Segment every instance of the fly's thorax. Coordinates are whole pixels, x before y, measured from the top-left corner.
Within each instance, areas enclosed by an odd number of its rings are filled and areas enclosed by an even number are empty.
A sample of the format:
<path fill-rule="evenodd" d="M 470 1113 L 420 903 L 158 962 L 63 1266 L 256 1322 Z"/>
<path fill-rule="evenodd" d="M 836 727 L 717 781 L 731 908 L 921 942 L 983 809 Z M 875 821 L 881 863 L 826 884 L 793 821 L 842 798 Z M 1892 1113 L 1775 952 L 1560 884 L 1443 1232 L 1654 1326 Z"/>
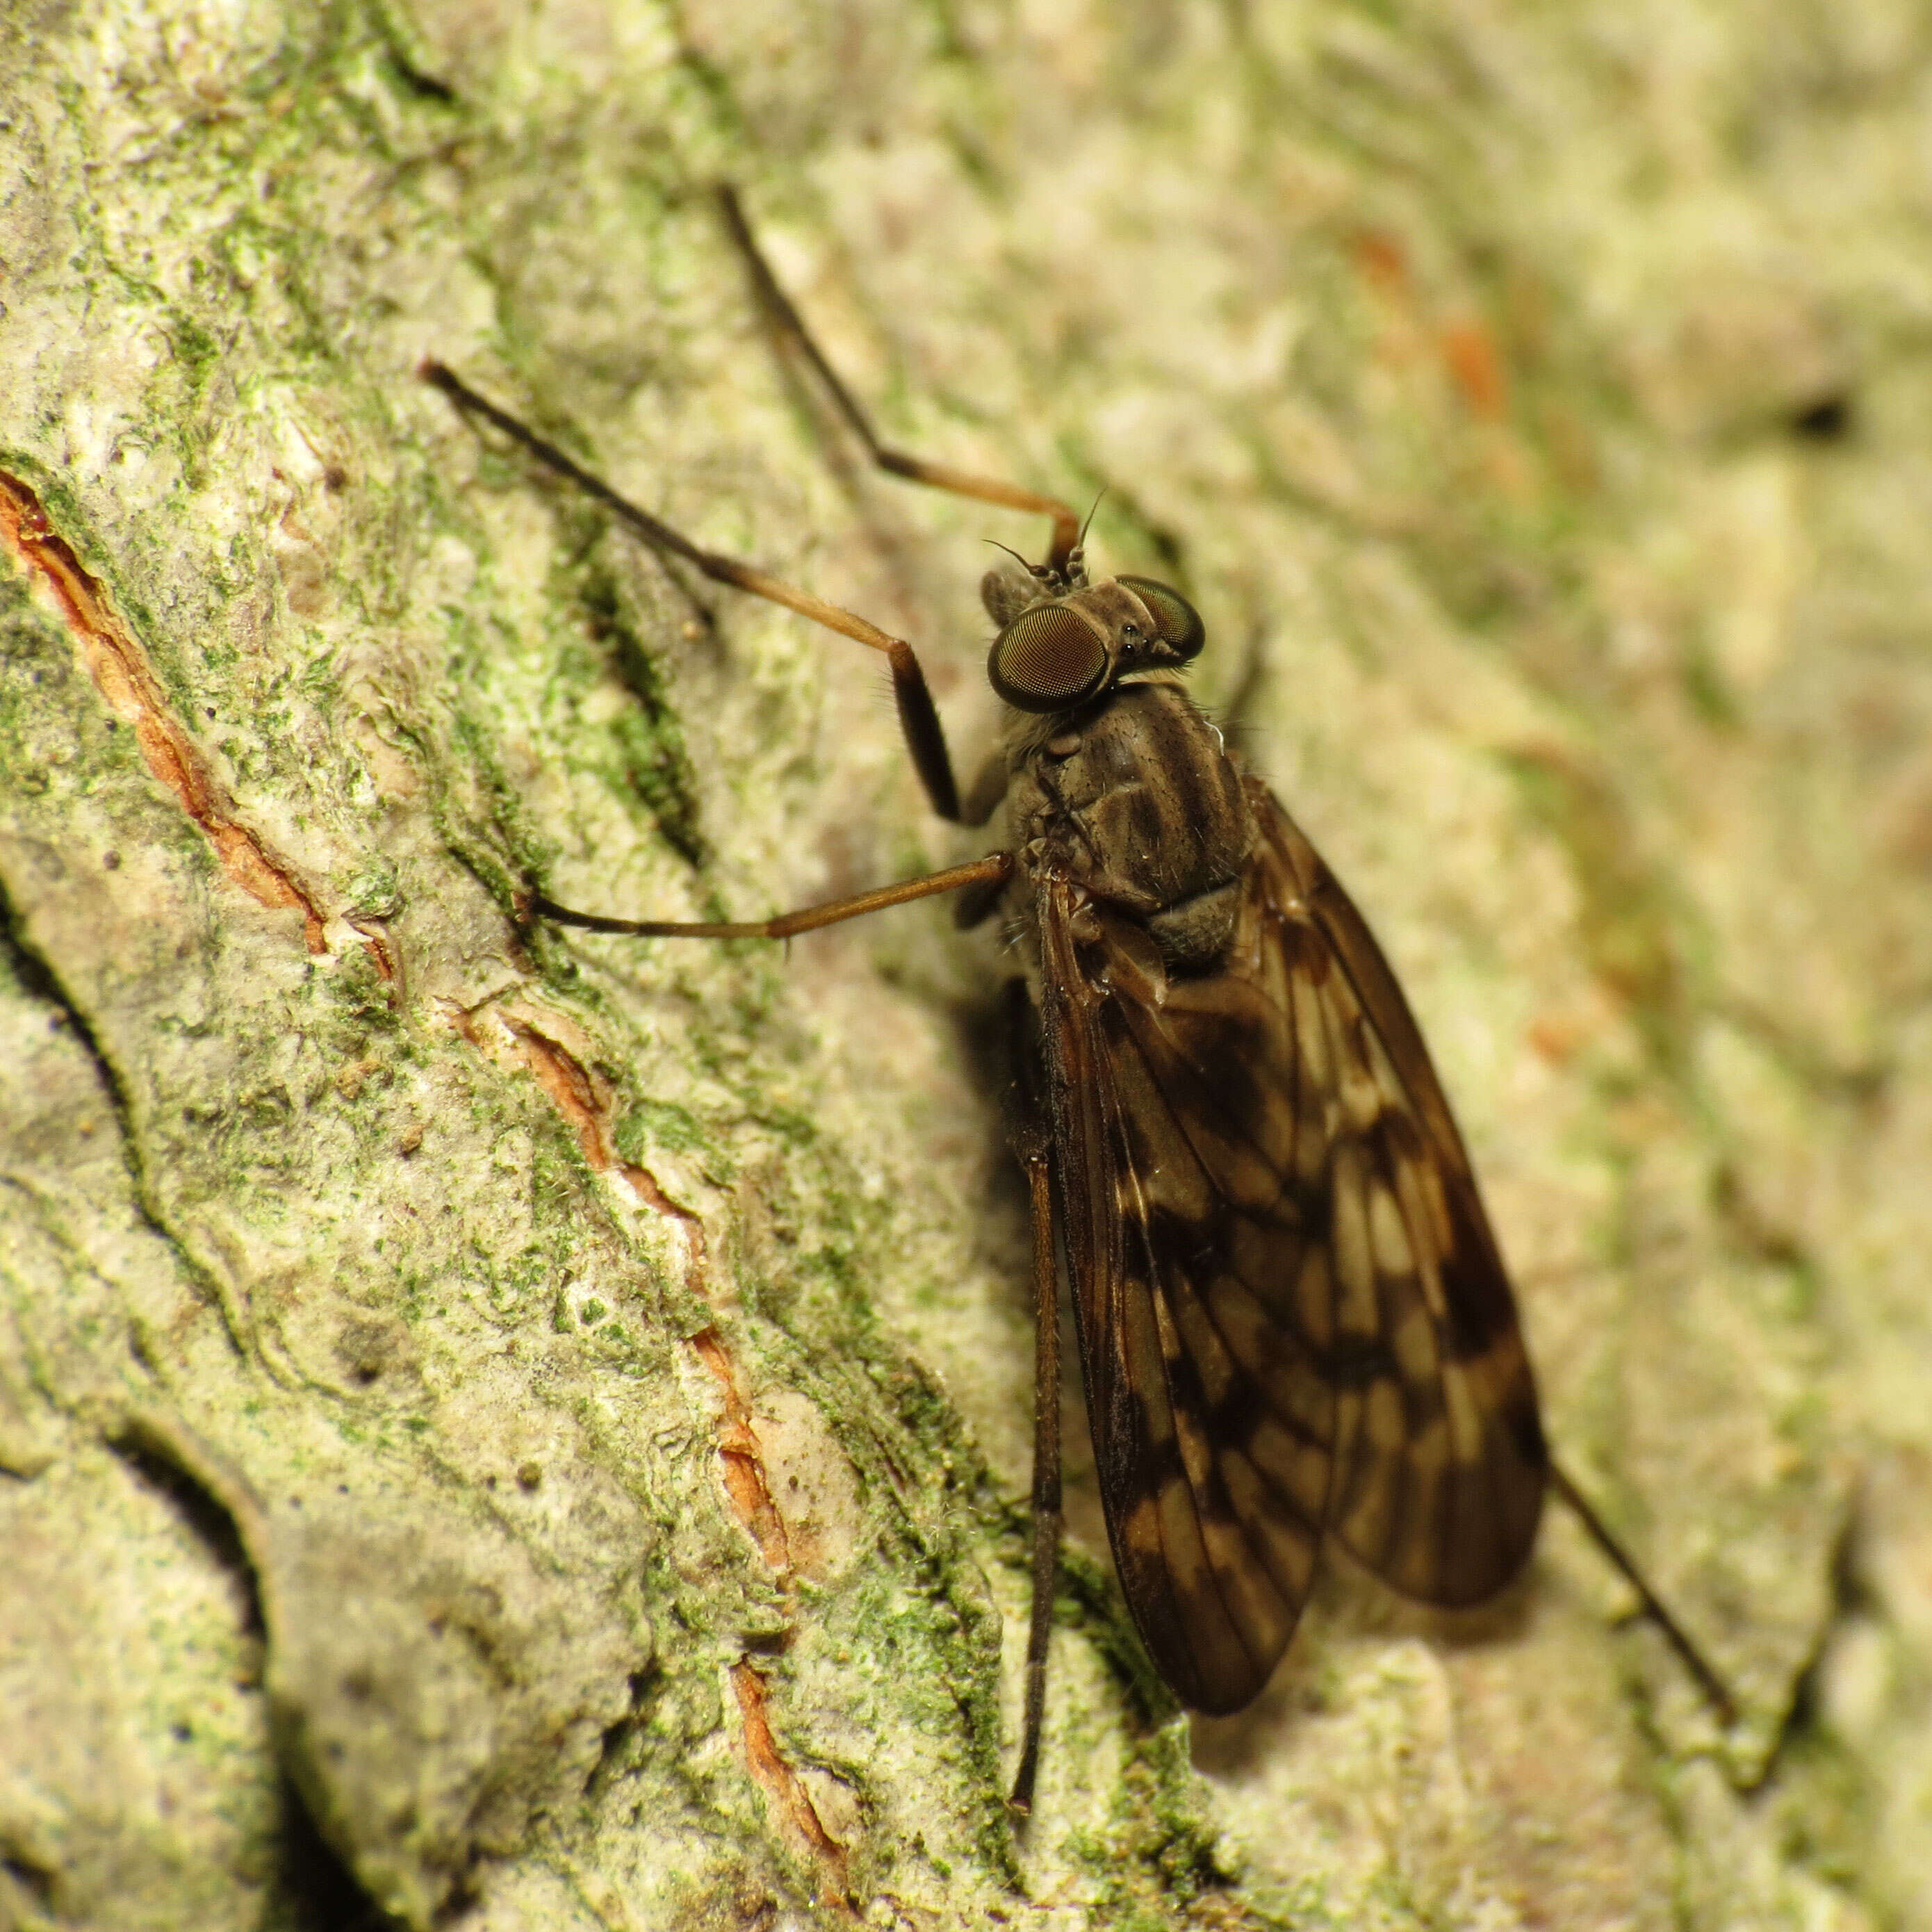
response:
<path fill-rule="evenodd" d="M 1052 716 L 1012 713 L 1006 742 L 1013 775 L 1007 798 L 1011 841 L 1029 875 L 1049 870 L 1074 881 L 1093 897 L 1144 925 L 1171 969 L 1203 970 L 1219 961 L 1233 932 L 1242 875 L 1256 833 L 1240 771 L 1212 725 L 1171 674 L 1156 674 L 1114 688 L 1088 707 Z"/>

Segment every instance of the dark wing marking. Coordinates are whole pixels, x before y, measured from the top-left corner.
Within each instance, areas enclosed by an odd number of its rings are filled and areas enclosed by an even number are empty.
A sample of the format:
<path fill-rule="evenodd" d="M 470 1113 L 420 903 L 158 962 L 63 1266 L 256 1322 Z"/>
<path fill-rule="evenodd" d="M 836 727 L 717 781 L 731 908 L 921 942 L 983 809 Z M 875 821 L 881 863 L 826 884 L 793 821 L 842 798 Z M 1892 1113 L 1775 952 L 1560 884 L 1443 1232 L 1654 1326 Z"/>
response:
<path fill-rule="evenodd" d="M 1454 1126 L 1406 1004 L 1358 914 L 1265 788 L 1250 782 L 1259 832 L 1232 946 L 1219 970 L 1169 980 L 1145 931 L 1052 874 L 1039 884 L 1043 1022 L 1076 1315 L 1103 1505 L 1124 1592 L 1156 1664 L 1185 1702 L 1209 1712 L 1237 1709 L 1258 1692 L 1294 1631 L 1326 1528 L 1401 1592 L 1438 1603 L 1473 1602 L 1506 1582 L 1526 1556 L 1540 1509 L 1544 1459 L 1532 1385 L 1508 1287 Z"/>
<path fill-rule="evenodd" d="M 1549 1459 L 1511 1289 L 1457 1129 L 1408 1004 L 1364 919 L 1313 848 L 1265 788 L 1250 780 L 1250 800 L 1271 862 L 1262 868 L 1284 920 L 1310 920 L 1335 967 L 1323 1004 L 1343 1068 L 1344 1111 L 1334 1160 L 1332 1192 L 1339 1252 L 1366 1247 L 1374 1313 L 1355 1372 L 1342 1360 L 1342 1454 L 1328 1525 L 1350 1550 L 1404 1594 L 1452 1607 L 1480 1601 L 1508 1581 L 1529 1554 L 1539 1518 Z"/>
<path fill-rule="evenodd" d="M 1186 1703 L 1210 1712 L 1236 1709 L 1258 1692 L 1291 1635 L 1314 1570 L 1328 1491 L 1336 1401 L 1315 1356 L 1272 1304 L 1280 1256 L 1303 1242 L 1276 1214 L 1294 1211 L 1278 1180 L 1279 1150 L 1242 1146 L 1237 1112 L 1209 1104 L 1193 1076 L 1180 1092 L 1163 1093 L 1130 1032 L 1130 1020 L 1152 1010 L 1144 968 L 1160 969 L 1144 932 L 1080 904 L 1066 881 L 1048 878 L 1042 886 L 1042 1009 L 1061 1194 L 1085 1387 L 1105 1514 L 1124 1594 L 1158 1668 Z M 1226 1017 L 1208 1022 L 1232 1045 L 1280 1050 L 1283 1036 L 1256 989 L 1232 980 L 1219 989 Z M 1252 1066 L 1256 1098 L 1294 1068 Z M 1076 933 L 1098 926 L 1098 946 L 1082 945 Z M 1250 1113 L 1271 1130 L 1280 1124 L 1265 1107 Z"/>

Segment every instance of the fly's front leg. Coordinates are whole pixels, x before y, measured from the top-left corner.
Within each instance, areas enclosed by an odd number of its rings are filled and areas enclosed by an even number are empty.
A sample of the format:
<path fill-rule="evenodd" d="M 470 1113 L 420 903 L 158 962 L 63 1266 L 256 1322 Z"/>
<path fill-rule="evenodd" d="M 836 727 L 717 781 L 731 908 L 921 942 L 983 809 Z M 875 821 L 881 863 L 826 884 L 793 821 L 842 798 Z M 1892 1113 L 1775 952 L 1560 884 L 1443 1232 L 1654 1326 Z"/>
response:
<path fill-rule="evenodd" d="M 603 505 L 653 548 L 690 564 L 711 579 L 773 602 L 884 655 L 888 662 L 902 731 L 919 777 L 934 813 L 951 823 L 962 821 L 959 795 L 944 732 L 922 668 L 910 644 L 851 613 L 734 559 L 702 549 L 676 530 L 625 498 L 554 445 L 476 392 L 438 361 L 425 360 L 418 373 L 464 410 L 490 424 L 549 469 Z"/>

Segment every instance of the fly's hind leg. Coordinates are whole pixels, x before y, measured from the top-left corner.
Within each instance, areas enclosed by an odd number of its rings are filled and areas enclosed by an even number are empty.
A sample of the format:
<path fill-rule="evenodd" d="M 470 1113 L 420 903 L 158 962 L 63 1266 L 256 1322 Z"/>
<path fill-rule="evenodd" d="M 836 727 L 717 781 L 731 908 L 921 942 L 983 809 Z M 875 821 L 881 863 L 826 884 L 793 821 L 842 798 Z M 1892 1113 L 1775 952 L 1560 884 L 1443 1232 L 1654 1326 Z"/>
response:
<path fill-rule="evenodd" d="M 1608 1528 L 1592 1502 L 1554 1459 L 1549 1466 L 1549 1480 L 1553 1492 L 1570 1509 L 1605 1557 L 1635 1589 L 1642 1609 L 1690 1672 L 1722 1724 L 1728 1726 L 1736 1721 L 1738 1708 L 1734 1694 L 1649 1582 L 1641 1569 Z"/>
<path fill-rule="evenodd" d="M 758 247 L 734 188 L 722 182 L 716 190 L 726 226 L 746 262 L 758 298 L 777 328 L 791 342 L 820 381 L 839 414 L 864 446 L 872 461 L 881 470 L 902 478 L 1003 507 L 1047 515 L 1053 524 L 1048 567 L 1065 577 L 1080 544 L 1080 522 L 1072 508 L 1058 500 L 1001 480 L 978 476 L 893 448 L 881 442 L 872 424 L 815 342 Z"/>
<path fill-rule="evenodd" d="M 1060 1370 L 1058 1271 L 1054 1235 L 1050 1133 L 1039 1088 L 1036 1028 L 1024 980 L 1010 981 L 1007 999 L 1013 1066 L 1008 1111 L 1008 1137 L 1028 1185 L 1035 1310 L 1035 1420 L 1032 1484 L 1032 1572 L 1020 1754 L 1009 1802 L 1023 1818 L 1030 1812 L 1036 1778 L 1045 1705 L 1048 1658 L 1058 1576 L 1058 1558 L 1064 1525 L 1060 1430 Z"/>

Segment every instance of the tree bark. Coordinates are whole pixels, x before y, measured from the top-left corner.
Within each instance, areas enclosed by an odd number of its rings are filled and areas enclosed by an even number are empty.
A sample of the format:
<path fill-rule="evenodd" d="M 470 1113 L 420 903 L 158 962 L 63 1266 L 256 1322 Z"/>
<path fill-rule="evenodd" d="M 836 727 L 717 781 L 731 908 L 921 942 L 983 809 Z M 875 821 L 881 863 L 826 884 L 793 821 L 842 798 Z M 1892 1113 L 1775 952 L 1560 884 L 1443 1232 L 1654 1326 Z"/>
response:
<path fill-rule="evenodd" d="M 0 54 L 0 1924 L 59 1927 L 1164 1924 L 1932 1925 L 1929 1328 L 1932 718 L 1923 113 L 1932 40 L 1910 2 L 1626 4 L 838 5 L 192 6 L 88 0 L 21 10 Z M 1210 623 L 1201 687 L 1373 917 L 1429 1032 L 1516 1272 L 1552 1435 L 1743 1697 L 1728 1737 L 1570 1522 L 1553 1515 L 1523 1582 L 1481 1616 L 1432 1618 L 1332 1576 L 1256 1708 L 1190 1724 L 1150 1676 L 1109 1574 L 1076 1388 L 1068 1389 L 1072 1519 L 1034 1820 L 1008 1816 L 1025 1614 L 1030 1337 L 1024 1204 L 1000 1138 L 998 935 L 960 939 L 930 905 L 773 948 L 622 941 L 530 922 L 527 893 L 638 916 L 752 917 L 975 855 L 922 807 L 866 654 L 652 556 L 416 378 L 436 356 L 689 534 L 868 614 L 920 646 L 968 775 L 994 724 L 973 590 L 988 538 L 1036 550 L 1026 520 L 876 477 L 760 320 L 710 191 L 735 179 L 790 290 L 894 442 L 1082 500 L 1103 564 L 1180 582 Z"/>

